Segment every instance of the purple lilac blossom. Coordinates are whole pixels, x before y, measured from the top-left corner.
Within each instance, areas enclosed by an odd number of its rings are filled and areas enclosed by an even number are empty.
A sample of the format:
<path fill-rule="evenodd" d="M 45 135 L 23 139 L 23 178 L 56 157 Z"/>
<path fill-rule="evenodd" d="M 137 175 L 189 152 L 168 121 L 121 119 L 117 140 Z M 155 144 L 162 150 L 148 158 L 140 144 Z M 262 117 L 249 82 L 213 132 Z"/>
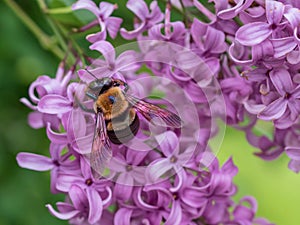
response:
<path fill-rule="evenodd" d="M 84 95 L 84 83 L 88 83 L 95 79 L 82 68 L 76 74 L 74 68 L 67 71 L 63 69 L 65 65 L 60 65 L 55 79 L 45 76 L 39 77 L 29 88 L 30 101 L 24 98 L 20 100 L 34 111 L 29 118 L 30 125 L 35 128 L 45 127 L 50 142 L 50 158 L 29 153 L 19 153 L 17 157 L 18 164 L 22 167 L 39 171 L 51 170 L 51 192 L 66 194 L 65 202 L 57 202 L 56 207 L 46 204 L 50 213 L 59 219 L 68 220 L 70 224 L 152 224 L 181 225 L 254 224 L 267 225 L 271 223 L 261 218 L 256 218 L 257 206 L 255 199 L 247 195 L 236 204 L 232 198 L 238 189 L 232 180 L 238 171 L 231 158 L 221 167 L 208 145 L 209 141 L 219 130 L 214 121 L 216 117 L 220 117 L 229 124 L 245 131 L 251 144 L 261 149 L 257 155 L 266 160 L 276 158 L 284 152 L 291 158 L 289 168 L 299 173 L 300 160 L 296 125 L 300 108 L 298 92 L 299 79 L 297 63 L 299 59 L 298 16 L 299 5 L 288 1 L 277 2 L 268 0 L 263 4 L 259 1 L 249 0 L 227 1 L 213 0 L 215 15 L 198 1 L 167 1 L 165 15 L 154 0 L 149 6 L 142 0 L 129 0 L 126 5 L 128 10 L 135 14 L 134 30 L 130 31 L 120 27 L 122 19 L 111 16 L 116 6 L 102 1 L 98 7 L 92 0 L 78 0 L 73 6 L 73 10 L 86 9 L 95 15 L 97 20 L 78 30 L 84 31 L 99 23 L 101 31 L 87 36 L 88 41 L 92 43 L 89 48 L 98 51 L 105 59 L 91 59 L 92 65 L 87 68 L 98 78 L 110 76 L 122 79 L 132 85 L 134 91 L 144 97 L 149 95 L 154 88 L 160 88 L 166 98 L 192 102 L 197 114 L 194 118 L 192 108 L 187 107 L 181 111 L 185 124 L 182 130 L 172 129 L 165 130 L 152 127 L 142 119 L 139 133 L 130 143 L 112 147 L 113 157 L 108 167 L 108 175 L 95 179 L 88 160 L 93 134 L 94 115 L 84 111 L 79 107 L 75 97 L 84 100 L 78 93 Z M 123 39 L 138 40 L 141 52 L 129 50 L 117 55 L 112 44 L 106 41 L 107 33 L 114 39 L 119 31 Z M 197 18 L 190 21 L 171 21 L 170 13 L 176 5 L 179 10 L 193 6 L 211 22 L 206 23 Z M 253 134 L 253 129 L 257 120 L 256 116 L 265 120 L 274 120 L 274 140 L 265 137 L 258 137 Z M 146 73 L 139 74 L 138 70 L 144 65 L 153 76 L 168 79 L 161 82 L 151 81 L 138 85 L 135 81 L 139 78 L 152 77 Z M 250 117 L 249 125 L 243 127 L 238 124 Z M 154 136 L 148 143 L 144 143 L 149 132 Z M 225 98 L 223 104 L 218 97 L 221 92 Z M 201 123 L 201 129 L 196 127 L 196 119 Z M 184 94 L 179 95 L 175 88 L 183 90 Z M 237 24 L 235 18 L 239 19 L 244 25 Z M 155 149 L 149 148 L 149 144 L 155 145 Z M 158 100 L 153 101 L 171 106 Z M 172 87 L 168 82 L 178 85 Z M 219 86 L 215 87 L 215 82 L 219 82 Z M 87 105 L 93 105 L 90 100 Z"/>
<path fill-rule="evenodd" d="M 109 33 L 110 37 L 115 39 L 120 28 L 121 22 L 122 24 L 122 19 L 120 18 L 115 17 L 111 16 L 111 15 L 116 8 L 118 6 L 107 2 L 100 2 L 99 7 L 97 7 L 95 3 L 91 0 L 80 0 L 73 4 L 72 9 L 75 10 L 84 9 L 88 10 L 94 14 L 97 18 L 96 22 L 100 25 L 101 31 L 97 33 L 88 35 L 86 38 L 89 42 L 93 43 L 101 40 L 105 40 L 107 36 L 107 33 Z M 86 29 L 84 26 L 83 28 L 81 28 L 82 31 Z M 94 25 L 94 22 L 92 22 L 91 25 Z"/>
<path fill-rule="evenodd" d="M 298 123 L 299 111 L 299 101 L 297 93 L 299 83 L 297 81 L 299 70 L 298 61 L 299 63 L 299 53 L 298 31 L 297 27 L 299 23 L 299 5 L 295 4 L 291 1 L 280 1 L 266 0 L 264 3 L 256 1 L 256 4 L 240 12 L 237 16 L 243 23 L 236 33 L 229 49 L 229 53 L 235 64 L 241 66 L 239 72 L 245 80 L 251 90 L 246 97 L 244 102 L 242 103 L 248 113 L 255 115 L 262 120 L 272 121 L 275 127 L 273 135 L 274 139 L 271 141 L 265 137 L 260 137 L 257 142 L 249 127 L 245 130 L 250 143 L 252 143 L 262 151 L 256 154 L 266 160 L 275 159 L 285 152 L 284 149 L 288 149 L 294 145 L 299 145 L 299 142 L 290 145 L 291 139 L 289 134 L 295 132 Z M 293 157 L 287 150 L 287 155 L 292 159 L 288 167 L 296 172 L 300 171 Z"/>

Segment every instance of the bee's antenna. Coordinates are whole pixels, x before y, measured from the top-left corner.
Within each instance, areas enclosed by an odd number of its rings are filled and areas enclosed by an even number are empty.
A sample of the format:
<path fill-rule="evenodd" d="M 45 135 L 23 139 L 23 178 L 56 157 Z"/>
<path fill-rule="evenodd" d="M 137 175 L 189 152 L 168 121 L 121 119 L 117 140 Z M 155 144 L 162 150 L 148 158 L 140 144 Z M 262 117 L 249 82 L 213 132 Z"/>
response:
<path fill-rule="evenodd" d="M 97 77 L 88 70 L 85 68 L 84 70 L 89 73 L 89 74 L 97 80 L 99 80 Z"/>

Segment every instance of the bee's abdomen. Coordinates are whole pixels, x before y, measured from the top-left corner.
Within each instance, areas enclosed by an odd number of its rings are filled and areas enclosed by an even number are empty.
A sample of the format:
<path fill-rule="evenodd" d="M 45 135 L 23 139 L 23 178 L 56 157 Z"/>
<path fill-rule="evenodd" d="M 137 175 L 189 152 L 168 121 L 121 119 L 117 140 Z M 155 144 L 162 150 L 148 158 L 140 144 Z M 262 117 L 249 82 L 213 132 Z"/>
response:
<path fill-rule="evenodd" d="M 118 145 L 124 143 L 125 143 L 132 139 L 137 134 L 139 127 L 139 119 L 135 112 L 134 117 L 134 118 L 132 122 L 129 126 L 127 126 L 122 129 L 107 129 L 107 133 L 109 138 L 111 142 Z"/>

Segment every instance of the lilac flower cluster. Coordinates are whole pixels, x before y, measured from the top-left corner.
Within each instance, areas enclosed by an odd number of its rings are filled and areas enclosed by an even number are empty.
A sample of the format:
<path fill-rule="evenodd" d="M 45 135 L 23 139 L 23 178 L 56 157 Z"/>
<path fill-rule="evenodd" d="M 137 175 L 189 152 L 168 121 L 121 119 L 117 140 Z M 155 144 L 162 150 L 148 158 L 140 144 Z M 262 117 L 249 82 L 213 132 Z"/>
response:
<path fill-rule="evenodd" d="M 51 214 L 72 224 L 197 224 L 205 225 L 228 224 L 270 224 L 267 220 L 255 217 L 257 206 L 254 198 L 246 196 L 236 204 L 232 199 L 238 188 L 233 184 L 233 178 L 238 171 L 231 158 L 221 166 L 213 154 L 217 149 L 210 149 L 209 142 L 221 130 L 215 120 L 220 118 L 228 124 L 245 131 L 249 142 L 262 150 L 257 155 L 266 160 L 275 159 L 285 151 L 291 159 L 289 167 L 296 172 L 300 171 L 300 154 L 298 133 L 299 97 L 299 39 L 298 34 L 300 5 L 294 1 L 250 0 L 221 1 L 213 0 L 205 5 L 198 1 L 165 1 L 164 12 L 159 6 L 157 1 L 152 1 L 149 6 L 142 0 L 129 0 L 125 7 L 134 14 L 133 31 L 121 26 L 123 19 L 111 16 L 118 6 L 102 1 L 98 7 L 92 0 L 79 0 L 72 6 L 73 10 L 87 10 L 96 16 L 95 20 L 76 31 L 86 31 L 95 26 L 100 26 L 100 32 L 90 34 L 85 38 L 91 43 L 89 48 L 98 52 L 102 58 L 89 58 L 88 71 L 80 69 L 84 63 L 80 57 L 72 68 L 68 69 L 64 61 L 60 64 L 55 78 L 41 76 L 29 87 L 29 99 L 21 98 L 22 102 L 34 111 L 29 116 L 29 124 L 34 128 L 46 127 L 47 135 L 51 142 L 49 157 L 27 153 L 18 153 L 17 160 L 21 167 L 41 171 L 51 170 L 51 192 L 66 194 L 66 202 L 58 202 L 55 207 L 46 205 Z M 91 168 L 89 159 L 94 132 L 95 121 L 94 114 L 83 110 L 81 103 L 88 108 L 92 108 L 93 102 L 85 97 L 85 85 L 96 78 L 113 77 L 127 82 L 132 93 L 141 99 L 152 95 L 158 90 L 164 98 L 147 99 L 153 103 L 161 104 L 176 111 L 185 123 L 181 129 L 155 127 L 141 117 L 140 130 L 132 140 L 121 145 L 112 145 L 113 156 L 101 178 L 96 177 Z M 258 120 L 272 120 L 275 128 L 272 141 L 264 136 L 255 136 L 254 131 Z M 123 39 L 137 41 L 125 46 L 120 55 L 106 37 L 114 38 L 119 34 Z M 183 21 L 171 21 L 171 15 L 174 9 L 182 14 Z M 208 9 L 207 4 L 214 8 L 214 14 Z"/>
<path fill-rule="evenodd" d="M 240 6 L 244 9 L 238 13 L 238 18 L 244 24 L 237 29 L 233 40 L 229 48 L 229 53 L 236 66 L 241 66 L 237 73 L 241 73 L 243 81 L 237 75 L 234 79 L 236 83 L 240 82 L 244 82 L 243 89 L 243 98 L 240 105 L 249 113 L 256 116 L 259 119 L 267 121 L 273 121 L 274 127 L 273 140 L 269 140 L 266 136 L 260 137 L 256 137 L 253 133 L 255 121 L 245 130 L 247 134 L 249 142 L 262 150 L 257 155 L 266 160 L 271 160 L 276 158 L 284 152 L 291 158 L 289 168 L 298 173 L 300 168 L 298 153 L 299 139 L 297 134 L 298 126 L 298 120 L 300 109 L 299 98 L 300 88 L 298 80 L 299 66 L 299 39 L 298 35 L 299 19 L 299 4 L 295 1 L 277 1 L 267 0 L 262 2 L 256 1 L 245 1 L 245 4 Z"/>

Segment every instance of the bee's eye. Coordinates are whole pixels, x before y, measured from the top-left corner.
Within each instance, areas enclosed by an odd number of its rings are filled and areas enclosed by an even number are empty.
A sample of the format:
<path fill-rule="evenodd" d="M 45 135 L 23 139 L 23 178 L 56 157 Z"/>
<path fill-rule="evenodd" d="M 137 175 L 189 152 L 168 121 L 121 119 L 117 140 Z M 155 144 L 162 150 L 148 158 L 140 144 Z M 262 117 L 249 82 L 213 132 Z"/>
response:
<path fill-rule="evenodd" d="M 110 96 L 108 97 L 111 103 L 114 104 L 116 100 L 114 96 Z"/>

